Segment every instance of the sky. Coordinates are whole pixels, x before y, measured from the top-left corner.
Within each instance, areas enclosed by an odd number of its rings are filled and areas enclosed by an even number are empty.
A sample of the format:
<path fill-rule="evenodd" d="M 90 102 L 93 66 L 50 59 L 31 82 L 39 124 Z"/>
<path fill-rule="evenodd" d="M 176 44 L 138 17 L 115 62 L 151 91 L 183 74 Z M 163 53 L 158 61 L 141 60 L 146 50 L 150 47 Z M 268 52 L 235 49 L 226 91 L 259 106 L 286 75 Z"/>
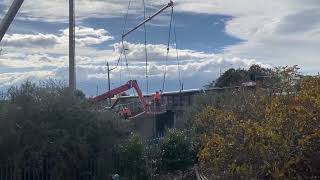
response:
<path fill-rule="evenodd" d="M 171 8 L 165 11 L 150 22 L 146 24 L 147 40 L 147 54 L 145 50 L 145 32 L 143 27 L 132 33 L 121 42 L 122 33 L 129 30 L 144 19 L 144 8 L 142 0 L 132 0 L 129 7 L 129 0 L 75 0 L 76 7 L 76 64 L 77 88 L 91 96 L 105 92 L 107 88 L 107 61 L 113 68 L 120 64 L 111 73 L 111 80 L 112 88 L 119 86 L 131 79 L 136 79 L 145 93 L 151 93 L 163 88 L 164 74 L 166 74 L 165 91 L 178 91 L 183 83 L 184 89 L 202 88 L 206 84 L 216 79 L 220 74 L 220 70 L 224 71 L 230 68 L 247 68 L 254 64 L 259 64 L 268 67 L 291 65 L 299 65 L 303 74 L 314 74 L 318 73 L 320 65 L 318 58 L 320 54 L 320 0 L 281 0 L 277 1 L 263 0 L 175 0 L 174 12 L 170 40 L 170 50 L 166 61 L 170 26 Z M 10 87 L 21 84 L 27 80 L 35 82 L 44 81 L 51 79 L 68 82 L 68 0 L 25 0 L 17 16 L 0 45 L 0 90 L 4 91 Z M 170 1 L 168 0 L 145 0 L 147 17 L 151 15 Z M 0 0 L 0 19 L 3 17 L 13 0 Z M 149 88 L 147 88 L 146 71 L 146 54 L 148 61 L 147 69 Z M 128 11 L 127 24 L 124 18 Z M 120 55 L 124 46 L 125 51 Z"/>

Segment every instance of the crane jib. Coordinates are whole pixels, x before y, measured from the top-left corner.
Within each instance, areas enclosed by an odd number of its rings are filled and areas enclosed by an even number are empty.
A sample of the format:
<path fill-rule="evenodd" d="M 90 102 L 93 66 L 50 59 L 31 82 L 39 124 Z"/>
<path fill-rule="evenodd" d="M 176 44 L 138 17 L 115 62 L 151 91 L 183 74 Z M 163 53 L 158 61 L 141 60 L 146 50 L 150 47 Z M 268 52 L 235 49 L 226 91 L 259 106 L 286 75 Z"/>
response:
<path fill-rule="evenodd" d="M 135 27 L 126 33 L 125 32 L 122 36 L 122 38 L 124 38 L 134 31 L 138 29 L 140 27 L 147 23 L 147 22 L 151 20 L 158 15 L 168 8 L 174 6 L 174 4 L 171 0 L 170 3 L 169 3 L 154 14 L 148 18 L 146 19 Z"/>

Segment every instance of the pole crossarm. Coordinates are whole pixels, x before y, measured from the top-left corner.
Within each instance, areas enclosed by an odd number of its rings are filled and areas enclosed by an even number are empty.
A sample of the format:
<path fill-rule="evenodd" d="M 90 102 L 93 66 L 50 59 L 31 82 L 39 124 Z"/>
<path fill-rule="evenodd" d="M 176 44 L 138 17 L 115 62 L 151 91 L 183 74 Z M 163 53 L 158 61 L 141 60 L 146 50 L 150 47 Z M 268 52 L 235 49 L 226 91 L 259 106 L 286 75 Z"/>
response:
<path fill-rule="evenodd" d="M 173 1 L 170 1 L 167 5 L 163 7 L 158 11 L 154 14 L 148 18 L 146 19 L 135 27 L 122 35 L 122 38 L 124 38 L 134 31 L 136 30 L 148 22 L 161 13 L 167 9 L 167 8 L 171 7 L 175 6 L 174 5 Z"/>

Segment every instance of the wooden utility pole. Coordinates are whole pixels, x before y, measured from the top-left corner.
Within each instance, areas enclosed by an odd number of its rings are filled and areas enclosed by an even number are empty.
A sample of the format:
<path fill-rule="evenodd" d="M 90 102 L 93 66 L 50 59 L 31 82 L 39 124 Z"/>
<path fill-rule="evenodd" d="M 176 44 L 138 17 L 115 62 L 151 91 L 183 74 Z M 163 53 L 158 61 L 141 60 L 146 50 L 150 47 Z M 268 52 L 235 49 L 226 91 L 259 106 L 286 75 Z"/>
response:
<path fill-rule="evenodd" d="M 75 62 L 75 21 L 74 4 L 74 0 L 69 0 L 69 88 L 72 88 L 70 89 L 75 90 L 76 88 L 76 81 Z"/>

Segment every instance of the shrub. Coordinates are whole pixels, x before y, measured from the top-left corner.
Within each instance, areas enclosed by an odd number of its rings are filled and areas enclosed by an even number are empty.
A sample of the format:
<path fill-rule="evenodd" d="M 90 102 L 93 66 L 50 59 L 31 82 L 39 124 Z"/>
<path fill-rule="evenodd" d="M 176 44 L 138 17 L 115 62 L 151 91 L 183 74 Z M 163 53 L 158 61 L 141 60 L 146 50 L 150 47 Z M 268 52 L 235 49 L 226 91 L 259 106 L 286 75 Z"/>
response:
<path fill-rule="evenodd" d="M 193 165 L 196 161 L 196 145 L 192 139 L 184 132 L 176 130 L 169 130 L 168 134 L 165 137 L 161 142 L 160 147 L 162 153 L 161 156 L 161 170 L 166 171 L 183 170 Z"/>
<path fill-rule="evenodd" d="M 299 89 L 293 93 L 280 94 L 270 97 L 266 95 L 258 101 L 241 101 L 242 105 L 238 103 L 221 106 L 208 106 L 194 118 L 194 127 L 201 140 L 202 147 L 198 156 L 201 164 L 222 178 L 236 178 L 248 179 L 252 178 L 265 179 L 290 179 L 294 178 L 307 179 L 319 176 L 320 170 L 319 158 L 320 148 L 319 144 L 320 138 L 320 77 L 313 77 L 302 80 L 299 84 Z M 236 94 L 230 98 L 237 98 L 238 94 Z M 243 106 L 251 107 L 253 112 L 249 109 Z"/>
<path fill-rule="evenodd" d="M 140 136 L 136 135 L 132 135 L 130 139 L 126 142 L 121 145 L 119 151 L 120 149 L 120 172 L 121 176 L 124 176 L 134 180 L 141 179 L 146 179 L 148 175 L 148 171 L 147 166 L 146 167 L 147 161 L 145 155 L 145 145 L 143 140 Z"/>

